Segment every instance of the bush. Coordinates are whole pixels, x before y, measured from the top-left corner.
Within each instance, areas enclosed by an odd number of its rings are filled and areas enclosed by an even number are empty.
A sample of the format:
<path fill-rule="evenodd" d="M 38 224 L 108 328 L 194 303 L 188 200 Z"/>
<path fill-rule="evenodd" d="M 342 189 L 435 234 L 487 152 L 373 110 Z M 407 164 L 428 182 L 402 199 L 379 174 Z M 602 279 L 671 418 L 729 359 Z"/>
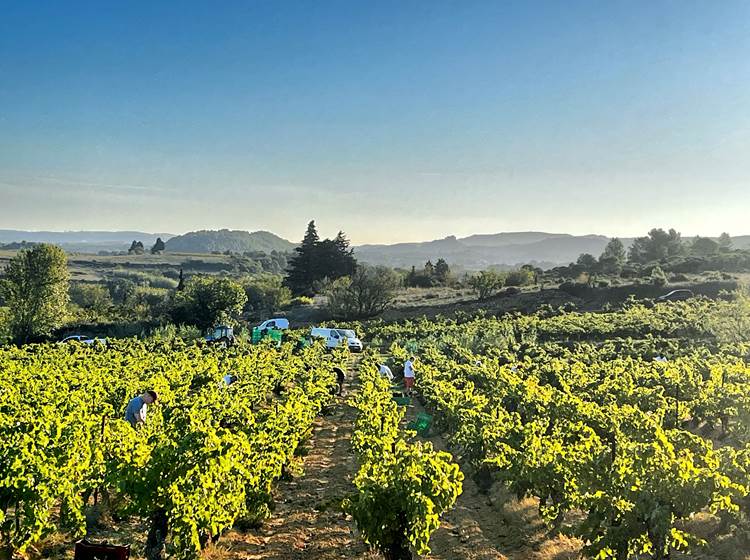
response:
<path fill-rule="evenodd" d="M 10 317 L 10 329 L 14 339 L 18 342 L 23 343 L 46 336 L 63 324 L 67 314 L 69 298 L 69 274 L 67 268 L 67 257 L 64 251 L 55 245 L 41 244 L 32 248 L 19 251 L 9 262 L 4 272 L 5 277 L 0 282 L 0 290 L 3 300 L 9 309 Z"/>
<path fill-rule="evenodd" d="M 112 279 L 121 279 L 128 280 L 137 285 L 158 288 L 173 289 L 177 287 L 177 281 L 165 275 L 151 273 L 135 270 L 116 269 L 111 273 Z"/>
<path fill-rule="evenodd" d="M 283 307 L 288 305 L 291 300 L 292 295 L 290 290 L 283 283 L 281 276 L 267 274 L 263 274 L 251 278 L 243 283 L 244 290 L 247 297 L 247 302 L 244 310 L 256 313 L 266 312 L 272 314 Z"/>
<path fill-rule="evenodd" d="M 244 289 L 239 283 L 227 278 L 197 276 L 191 278 L 186 282 L 184 290 L 176 293 L 171 308 L 171 316 L 176 323 L 197 326 L 202 329 L 207 329 L 219 323 L 227 322 L 234 316 L 241 312 L 247 300 L 247 296 Z"/>
<path fill-rule="evenodd" d="M 661 267 L 657 265 L 652 269 L 651 274 L 651 283 L 656 286 L 660 286 L 661 287 L 667 285 L 668 282 L 665 274 Z"/>
<path fill-rule="evenodd" d="M 114 278 L 106 282 L 106 286 L 113 302 L 119 305 L 125 304 L 134 296 L 138 286 L 136 283 L 131 280 L 123 278 Z"/>
<path fill-rule="evenodd" d="M 106 286 L 99 284 L 93 284 L 77 283 L 71 285 L 69 289 L 70 302 L 79 309 L 80 318 L 85 321 L 95 321 L 107 319 L 111 311 L 113 304 L 110 293 Z"/>
<path fill-rule="evenodd" d="M 4 307 L 0 307 L 0 345 L 9 343 L 11 338 L 10 323 L 10 312 L 8 308 Z"/>
<path fill-rule="evenodd" d="M 353 276 L 340 278 L 333 282 L 327 291 L 328 303 L 328 309 L 333 317 L 346 319 L 367 318 L 377 315 L 386 309 L 392 302 L 400 282 L 400 277 L 392 269 L 382 266 L 374 267 L 362 265 L 358 265 Z"/>
<path fill-rule="evenodd" d="M 526 286 L 534 283 L 534 275 L 532 271 L 528 269 L 520 269 L 511 271 L 506 274 L 504 285 L 507 286 Z"/>
<path fill-rule="evenodd" d="M 505 276 L 494 270 L 489 269 L 480 272 L 480 273 L 471 277 L 468 282 L 469 285 L 478 296 L 479 300 L 485 300 L 502 288 L 505 282 Z"/>
<path fill-rule="evenodd" d="M 298 296 L 291 299 L 286 305 L 286 307 L 294 307 L 309 306 L 314 304 L 314 299 L 310 297 L 306 296 Z"/>
<path fill-rule="evenodd" d="M 159 341 L 171 341 L 177 339 L 189 341 L 197 340 L 202 338 L 202 333 L 197 327 L 193 326 L 181 325 L 167 324 L 153 329 L 147 334 L 148 338 Z"/>

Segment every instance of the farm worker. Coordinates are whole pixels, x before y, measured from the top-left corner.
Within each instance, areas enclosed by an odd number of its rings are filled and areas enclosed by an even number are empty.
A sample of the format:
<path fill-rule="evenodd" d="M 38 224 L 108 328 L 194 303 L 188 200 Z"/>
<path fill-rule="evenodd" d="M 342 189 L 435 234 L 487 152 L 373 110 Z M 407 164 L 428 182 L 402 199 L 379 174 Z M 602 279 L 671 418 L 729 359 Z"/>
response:
<path fill-rule="evenodd" d="M 238 377 L 235 375 L 231 374 L 227 374 L 223 376 L 223 381 L 226 386 L 230 386 L 232 384 L 237 381 Z"/>
<path fill-rule="evenodd" d="M 380 375 L 386 377 L 389 381 L 393 381 L 394 376 L 391 370 L 387 365 L 383 364 L 379 364 L 378 368 L 379 372 Z"/>
<path fill-rule="evenodd" d="M 345 374 L 344 370 L 339 367 L 334 367 L 333 370 L 336 375 L 336 381 L 337 389 L 332 389 L 331 394 L 336 394 L 341 395 L 343 388 L 343 384 L 345 380 Z"/>
<path fill-rule="evenodd" d="M 412 356 L 404 363 L 404 384 L 408 394 L 410 395 L 412 394 L 415 381 L 415 376 L 416 372 L 414 368 L 414 356 Z"/>
<path fill-rule="evenodd" d="M 157 401 L 157 394 L 154 390 L 149 390 L 144 393 L 130 400 L 127 406 L 125 414 L 125 420 L 129 422 L 134 427 L 140 423 L 144 423 L 146 419 L 147 409 L 148 405 Z"/>

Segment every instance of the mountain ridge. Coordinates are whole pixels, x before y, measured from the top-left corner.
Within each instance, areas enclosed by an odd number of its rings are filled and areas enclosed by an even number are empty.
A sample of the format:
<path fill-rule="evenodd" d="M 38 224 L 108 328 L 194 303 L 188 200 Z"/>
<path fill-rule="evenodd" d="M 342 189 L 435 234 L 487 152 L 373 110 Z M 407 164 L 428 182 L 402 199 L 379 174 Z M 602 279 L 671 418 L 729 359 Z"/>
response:
<path fill-rule="evenodd" d="M 512 267 L 527 263 L 547 267 L 567 264 L 576 260 L 581 253 L 590 253 L 598 257 L 611 237 L 594 234 L 579 235 L 533 231 L 521 232 L 502 232 L 494 234 L 476 234 L 461 238 L 452 235 L 428 241 L 390 244 L 365 244 L 353 247 L 356 257 L 364 263 L 403 268 L 422 265 L 429 260 L 445 259 L 453 268 L 469 270 L 478 270 L 492 266 Z M 123 231 L 79 231 L 57 232 L 10 230 L 0 230 L 0 243 L 29 242 L 55 242 L 68 251 L 95 253 L 99 251 L 126 251 L 134 239 L 141 241 L 148 247 L 160 236 L 166 242 L 167 252 L 205 253 L 230 251 L 235 252 L 290 252 L 297 245 L 269 231 L 222 230 L 198 230 L 179 235 Z M 735 248 L 750 249 L 750 234 L 732 237 Z M 634 238 L 620 238 L 627 248 Z M 695 237 L 682 237 L 687 241 Z"/>

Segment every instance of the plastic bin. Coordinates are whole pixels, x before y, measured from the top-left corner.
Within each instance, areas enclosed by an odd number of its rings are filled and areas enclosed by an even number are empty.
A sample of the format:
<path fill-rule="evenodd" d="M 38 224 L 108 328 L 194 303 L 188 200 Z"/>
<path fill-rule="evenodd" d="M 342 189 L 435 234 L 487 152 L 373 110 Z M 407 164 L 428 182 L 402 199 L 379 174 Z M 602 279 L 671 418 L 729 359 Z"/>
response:
<path fill-rule="evenodd" d="M 251 334 L 251 344 L 257 344 L 265 338 L 269 338 L 275 341 L 280 344 L 282 340 L 283 333 L 281 330 L 273 329 L 264 329 L 262 330 L 257 327 L 254 327 Z"/>
<path fill-rule="evenodd" d="M 424 436 L 429 432 L 432 421 L 432 416 L 423 412 L 419 412 L 414 420 L 408 425 L 408 429 L 416 431 L 420 435 Z"/>
<path fill-rule="evenodd" d="M 393 400 L 400 406 L 407 406 L 411 404 L 411 398 L 406 396 L 403 396 L 398 394 L 394 394 L 393 396 Z"/>

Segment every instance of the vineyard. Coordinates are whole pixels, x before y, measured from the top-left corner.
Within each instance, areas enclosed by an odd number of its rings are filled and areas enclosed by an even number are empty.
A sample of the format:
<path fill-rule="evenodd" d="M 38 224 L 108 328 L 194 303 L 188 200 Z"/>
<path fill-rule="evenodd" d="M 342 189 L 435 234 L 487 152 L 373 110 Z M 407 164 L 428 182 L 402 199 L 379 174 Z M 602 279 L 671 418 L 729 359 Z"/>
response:
<path fill-rule="evenodd" d="M 739 294 L 723 299 L 651 305 L 631 301 L 618 309 L 594 314 L 548 308 L 533 315 L 475 316 L 359 325 L 372 349 L 355 362 L 343 352 L 328 353 L 320 345 L 297 350 L 289 344 L 221 348 L 180 341 L 113 340 L 108 346 L 36 345 L 0 348 L 0 555 L 38 557 L 39 545 L 55 534 L 70 540 L 88 535 L 87 518 L 93 507 L 104 507 L 112 518 L 144 520 L 145 550 L 133 550 L 133 556 L 196 558 L 232 531 L 252 534 L 274 517 L 275 504 L 287 500 L 282 481 L 305 477 L 304 447 L 316 425 L 342 421 L 322 415 L 335 403 L 352 411 L 346 446 L 329 459 L 353 464 L 329 504 L 338 523 L 346 524 L 373 550 L 364 556 L 351 550 L 330 557 L 405 559 L 428 554 L 443 521 L 460 506 L 467 483 L 487 497 L 500 487 L 518 500 L 533 500 L 548 536 L 565 535 L 578 543 L 576 553 L 590 558 L 664 558 L 689 552 L 709 555 L 717 542 L 726 544 L 715 557 L 745 559 L 750 555 L 750 310 L 747 297 Z M 396 373 L 411 354 L 416 357 L 418 399 L 407 408 L 393 400 L 391 384 L 378 374 L 378 363 L 388 363 Z M 128 400 L 149 388 L 159 393 L 145 423 L 134 428 L 122 418 Z M 357 372 L 345 397 L 334 397 L 337 367 Z M 431 415 L 430 433 L 417 436 L 408 423 L 419 409 Z M 298 507 L 323 510 L 319 503 L 299 501 Z M 228 372 L 238 377 L 230 386 L 222 380 Z"/>
<path fill-rule="evenodd" d="M 596 314 L 556 312 L 502 319 L 484 318 L 382 326 L 371 333 L 382 344 L 389 344 L 394 363 L 402 362 L 413 352 L 419 357 L 417 386 L 424 403 L 467 474 L 486 493 L 496 484 L 509 488 L 519 499 L 530 496 L 538 500 L 539 513 L 553 533 L 562 531 L 580 538 L 583 555 L 598 558 L 667 558 L 671 553 L 706 550 L 707 541 L 690 532 L 691 522 L 699 513 L 714 516 L 718 521 L 712 538 L 720 539 L 732 534 L 742 558 L 750 553 L 747 528 L 750 482 L 750 349 L 750 307 L 742 295 L 733 301 L 705 301 L 649 307 L 634 302 L 617 312 Z"/>
<path fill-rule="evenodd" d="M 93 496 L 105 501 L 116 516 L 135 515 L 150 520 L 146 556 L 159 558 L 168 540 L 171 554 L 179 558 L 195 557 L 207 542 L 237 523 L 255 524 L 268 517 L 273 484 L 293 461 L 296 448 L 308 434 L 312 421 L 329 399 L 335 378 L 332 368 L 341 363 L 340 355 L 325 355 L 321 348 L 310 348 L 295 354 L 288 345 L 281 349 L 259 346 L 220 350 L 179 342 L 151 344 L 131 340 L 109 344 L 108 348 L 76 345 L 38 345 L 0 350 L 0 526 L 5 554 L 21 553 L 49 533 L 62 530 L 78 537 L 85 533 L 85 511 Z M 122 419 L 127 400 L 146 389 L 156 390 L 160 400 L 150 410 L 147 422 L 136 429 Z M 228 386 L 221 379 L 228 371 L 238 376 L 238 381 Z"/>

